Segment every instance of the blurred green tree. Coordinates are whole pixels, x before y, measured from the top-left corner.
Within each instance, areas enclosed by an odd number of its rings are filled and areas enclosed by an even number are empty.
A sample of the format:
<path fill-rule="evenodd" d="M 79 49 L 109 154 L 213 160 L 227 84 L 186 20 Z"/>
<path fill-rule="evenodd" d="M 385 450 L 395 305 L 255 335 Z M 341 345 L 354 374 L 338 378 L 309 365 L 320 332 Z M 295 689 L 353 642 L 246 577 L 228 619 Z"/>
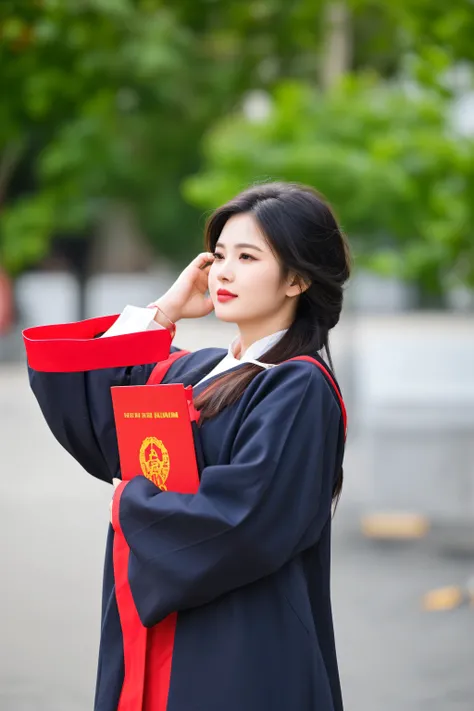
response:
<path fill-rule="evenodd" d="M 237 112 L 223 120 L 208 135 L 205 142 L 206 168 L 183 184 L 189 200 L 202 207 L 215 207 L 255 180 L 278 179 L 303 182 L 316 186 L 335 205 L 343 226 L 355 243 L 359 261 L 370 268 L 415 282 L 427 293 L 440 294 L 454 284 L 474 284 L 474 204 L 470 198 L 474 193 L 474 139 L 456 135 L 450 124 L 450 102 L 444 94 L 412 84 L 403 85 L 380 81 L 376 76 L 360 75 L 346 77 L 325 93 L 300 82 L 283 82 L 275 89 L 267 117 L 257 121 L 248 118 L 244 112 Z"/>
<path fill-rule="evenodd" d="M 118 202 L 131 208 L 144 232 L 160 253 L 179 258 L 198 248 L 202 209 L 211 203 L 180 193 L 182 181 L 202 168 L 201 138 L 229 115 L 234 115 L 249 90 L 260 89 L 273 93 L 282 81 L 301 81 L 310 95 L 319 84 L 325 51 L 327 0 L 74 0 L 2 0 L 0 7 L 0 249 L 0 260 L 12 274 L 46 255 L 52 235 L 89 234 Z M 418 79 L 439 91 L 438 74 L 455 60 L 472 60 L 474 20 L 470 0 L 453 0 L 447 9 L 440 0 L 400 0 L 396 5 L 378 0 L 347 0 L 352 34 L 350 66 L 357 71 L 372 67 L 384 78 L 397 74 L 406 54 L 419 52 Z M 354 101 L 355 123 L 365 121 L 357 107 L 357 90 L 352 90 L 345 108 L 346 124 Z M 378 101 L 377 87 L 369 87 L 363 94 L 369 106 Z M 361 234 L 371 233 L 361 219 L 355 225 Z M 256 171 L 282 170 L 277 161 Z M 315 89 L 313 96 L 325 106 L 328 100 Z M 235 182 L 235 177 L 220 170 L 222 180 Z M 349 228 L 342 203 L 334 199 Z M 388 136 L 392 130 L 388 115 L 385 124 Z M 249 127 L 235 134 L 241 140 Z"/>
<path fill-rule="evenodd" d="M 194 85 L 187 67 L 191 62 L 192 39 L 165 6 L 156 12 L 156 3 L 137 3 L 126 0 L 95 0 L 76 2 L 57 0 L 30 0 L 20 3 L 2 3 L 0 10 L 1 45 L 0 52 L 2 97 L 7 97 L 0 106 L 0 139 L 1 143 L 0 194 L 4 198 L 0 220 L 0 244 L 2 260 L 13 273 L 47 252 L 49 238 L 56 232 L 81 232 L 91 229 L 115 201 L 123 201 L 135 207 L 144 227 L 156 237 L 166 241 L 177 199 L 179 179 L 194 165 L 194 145 L 199 137 L 199 87 Z M 8 199 L 9 189 L 22 179 L 31 170 L 31 183 L 25 191 L 23 181 L 13 199 Z M 172 234 L 169 245 L 176 245 L 177 234 Z M 189 117 L 190 105 L 194 107 L 193 120 Z"/>
<path fill-rule="evenodd" d="M 472 0 L 453 0 L 448 4 L 443 0 L 398 0 L 394 3 L 383 0 L 345 0 L 352 16 L 353 50 L 352 68 L 356 70 L 374 68 L 383 76 L 391 76 L 397 73 L 407 53 L 415 54 L 423 60 L 422 64 L 427 78 L 429 65 L 435 74 L 439 72 L 440 66 L 457 62 L 474 62 L 474 44 L 472 40 L 474 29 L 474 16 Z"/>
<path fill-rule="evenodd" d="M 179 188 L 182 178 L 199 168 L 199 147 L 202 134 L 213 121 L 226 114 L 251 86 L 270 86 L 286 72 L 306 76 L 314 72 L 314 56 L 317 39 L 317 2 L 306 0 L 294 4 L 273 0 L 180 0 L 3 0 L 0 6 L 0 92 L 0 259 L 13 274 L 46 254 L 52 234 L 90 231 L 118 201 L 132 207 L 144 232 L 162 253 L 179 257 L 199 240 L 199 213 L 182 199 Z"/>

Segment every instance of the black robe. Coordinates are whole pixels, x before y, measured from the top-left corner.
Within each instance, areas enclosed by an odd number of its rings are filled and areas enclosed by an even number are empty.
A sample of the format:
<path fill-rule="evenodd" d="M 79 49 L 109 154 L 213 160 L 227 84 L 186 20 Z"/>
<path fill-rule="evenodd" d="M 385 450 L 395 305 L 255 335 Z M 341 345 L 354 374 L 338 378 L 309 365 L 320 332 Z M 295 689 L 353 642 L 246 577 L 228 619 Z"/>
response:
<path fill-rule="evenodd" d="M 309 362 L 289 362 L 258 374 L 239 400 L 202 425 L 199 434 L 205 462 L 197 495 L 161 492 L 143 476 L 135 477 L 123 490 L 120 505 L 120 522 L 130 550 L 129 578 L 134 601 L 143 624 L 151 627 L 172 612 L 178 612 L 167 711 L 342 711 L 342 701 L 336 657 L 330 596 L 331 498 L 344 451 L 344 430 L 339 404 L 333 388 L 321 371 Z M 120 473 L 110 391 L 112 385 L 145 384 L 155 364 L 67 373 L 30 371 L 31 386 L 46 420 L 55 437 L 90 474 L 108 483 Z M 107 543 L 103 586 L 102 627 L 94 711 L 116 711 L 123 678 L 123 643 L 115 596 L 112 560 L 113 531 L 110 526 Z M 222 349 L 204 349 L 183 357 L 173 364 L 163 382 L 180 382 L 193 386 L 226 355 Z M 194 389 L 198 394 L 210 379 Z"/>

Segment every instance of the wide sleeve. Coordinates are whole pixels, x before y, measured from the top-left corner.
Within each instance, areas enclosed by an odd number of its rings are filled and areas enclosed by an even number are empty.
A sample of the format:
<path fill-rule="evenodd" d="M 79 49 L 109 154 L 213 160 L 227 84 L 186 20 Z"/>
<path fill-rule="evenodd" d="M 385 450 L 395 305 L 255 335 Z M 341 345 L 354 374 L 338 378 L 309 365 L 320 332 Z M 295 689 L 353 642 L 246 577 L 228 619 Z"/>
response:
<path fill-rule="evenodd" d="M 316 541 L 329 517 L 337 463 L 342 456 L 343 438 L 340 410 L 322 374 L 310 364 L 294 363 L 282 365 L 266 374 L 264 387 L 255 394 L 236 435 L 229 464 L 206 467 L 202 473 L 200 488 L 194 496 L 161 491 L 141 475 L 118 486 L 113 502 L 113 525 L 120 528 L 130 548 L 129 581 L 136 606 L 143 624 L 150 627 L 172 612 L 204 604 L 227 592 L 273 573 L 293 557 Z"/>
<path fill-rule="evenodd" d="M 81 322 L 26 329 L 24 334 L 30 384 L 47 424 L 57 440 L 91 475 L 108 482 L 119 473 L 119 460 L 110 388 L 117 385 L 144 385 L 157 361 L 166 359 L 170 351 L 170 337 L 167 330 L 153 331 L 102 338 L 97 337 L 112 325 L 116 316 L 88 320 Z"/>

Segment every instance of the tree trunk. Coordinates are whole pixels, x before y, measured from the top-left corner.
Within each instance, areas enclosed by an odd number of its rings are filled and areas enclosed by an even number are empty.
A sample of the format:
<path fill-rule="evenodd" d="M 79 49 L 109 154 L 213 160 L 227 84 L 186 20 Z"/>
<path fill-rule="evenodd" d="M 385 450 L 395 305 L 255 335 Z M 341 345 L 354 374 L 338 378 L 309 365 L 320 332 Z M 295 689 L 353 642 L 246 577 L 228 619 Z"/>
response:
<path fill-rule="evenodd" d="M 346 3 L 338 0 L 327 3 L 324 9 L 324 29 L 325 34 L 322 46 L 320 81 L 323 89 L 330 89 L 344 73 L 350 69 L 352 61 L 352 38 L 350 16 Z"/>

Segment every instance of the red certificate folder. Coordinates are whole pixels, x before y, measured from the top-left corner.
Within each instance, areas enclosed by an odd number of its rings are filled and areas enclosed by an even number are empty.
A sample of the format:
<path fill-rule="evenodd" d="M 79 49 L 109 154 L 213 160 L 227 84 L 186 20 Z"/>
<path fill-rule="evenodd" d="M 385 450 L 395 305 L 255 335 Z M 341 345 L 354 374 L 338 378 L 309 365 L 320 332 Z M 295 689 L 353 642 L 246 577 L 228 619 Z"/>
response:
<path fill-rule="evenodd" d="M 128 480 L 140 474 L 147 478 L 163 491 L 170 491 L 180 493 L 194 493 L 199 485 L 199 475 L 192 426 L 192 421 L 197 419 L 197 414 L 194 409 L 192 387 L 185 387 L 181 384 L 159 384 L 161 385 L 117 386 L 111 389 L 121 468 L 122 480 Z"/>

